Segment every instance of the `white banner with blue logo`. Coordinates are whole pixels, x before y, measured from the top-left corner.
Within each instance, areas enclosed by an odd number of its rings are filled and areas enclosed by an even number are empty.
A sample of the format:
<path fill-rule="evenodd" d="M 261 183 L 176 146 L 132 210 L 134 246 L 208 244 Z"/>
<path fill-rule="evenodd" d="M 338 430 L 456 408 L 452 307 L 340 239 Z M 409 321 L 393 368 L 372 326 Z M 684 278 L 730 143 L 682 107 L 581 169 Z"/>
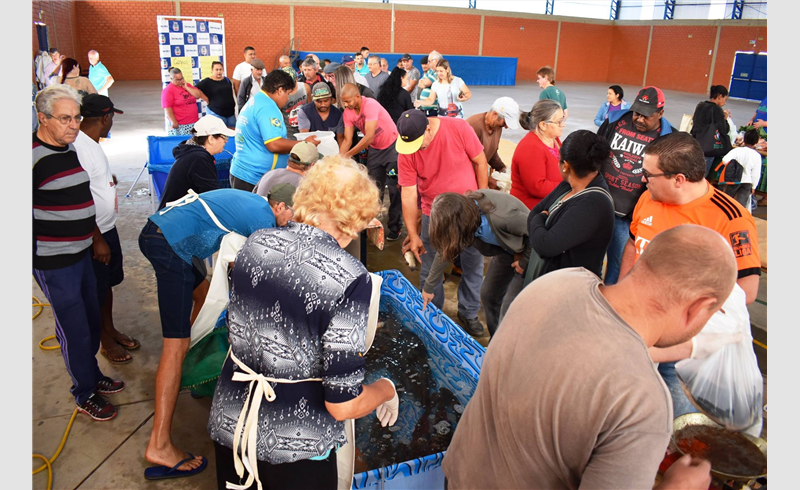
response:
<path fill-rule="evenodd" d="M 157 16 L 160 61 L 161 69 L 162 90 L 170 81 L 169 67 L 175 67 L 180 68 L 185 80 L 195 86 L 201 80 L 211 75 L 211 64 L 215 61 L 222 62 L 226 74 L 225 49 L 224 19 L 218 18 Z M 205 103 L 198 99 L 198 111 L 201 116 L 205 114 Z M 170 124 L 167 119 L 166 125 Z"/>

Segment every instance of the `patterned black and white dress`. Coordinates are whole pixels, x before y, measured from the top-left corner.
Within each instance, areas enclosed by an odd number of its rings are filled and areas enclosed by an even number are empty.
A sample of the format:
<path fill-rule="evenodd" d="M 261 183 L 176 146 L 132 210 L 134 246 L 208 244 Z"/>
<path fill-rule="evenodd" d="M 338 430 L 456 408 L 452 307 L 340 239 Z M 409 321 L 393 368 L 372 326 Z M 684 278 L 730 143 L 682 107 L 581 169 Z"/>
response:
<path fill-rule="evenodd" d="M 290 222 L 286 227 L 258 230 L 249 237 L 237 256 L 231 276 L 231 297 L 227 317 L 232 354 L 252 370 L 266 377 L 289 380 L 319 378 L 323 380 L 292 384 L 270 383 L 276 395 L 273 402 L 262 401 L 259 410 L 257 430 L 257 459 L 272 464 L 281 464 L 318 457 L 346 442 L 343 423 L 335 420 L 326 410 L 324 402 L 341 403 L 355 398 L 361 393 L 364 376 L 364 355 L 370 297 L 372 286 L 369 274 L 360 262 L 341 248 L 332 236 L 312 226 Z M 215 391 L 207 428 L 213 441 L 233 449 L 234 430 L 249 391 L 249 382 L 232 381 L 232 375 L 240 369 L 229 357 L 225 363 Z"/>

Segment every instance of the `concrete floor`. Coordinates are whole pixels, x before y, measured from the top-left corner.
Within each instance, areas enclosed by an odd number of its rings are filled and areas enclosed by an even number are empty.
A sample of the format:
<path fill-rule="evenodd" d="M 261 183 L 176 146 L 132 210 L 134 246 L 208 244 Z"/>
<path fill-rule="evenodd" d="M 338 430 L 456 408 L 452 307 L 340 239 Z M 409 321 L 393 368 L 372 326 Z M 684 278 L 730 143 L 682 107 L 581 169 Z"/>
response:
<path fill-rule="evenodd" d="M 116 116 L 111 138 L 101 143 L 118 179 L 119 217 L 117 223 L 124 257 L 125 281 L 115 288 L 114 319 L 118 328 L 140 340 L 141 348 L 132 352 L 133 362 L 125 365 L 113 365 L 98 354 L 99 367 L 108 375 L 127 382 L 124 392 L 108 397 L 119 408 L 119 415 L 112 421 L 100 424 L 79 413 L 62 454 L 53 466 L 55 489 L 160 489 L 216 489 L 213 446 L 205 430 L 211 399 L 192 399 L 187 391 L 179 396 L 173 432 L 175 443 L 190 452 L 209 457 L 209 467 L 196 477 L 151 483 L 143 478 L 143 469 L 149 465 L 143 456 L 152 426 L 154 380 L 161 349 L 161 336 L 156 297 L 156 286 L 152 267 L 139 251 L 137 237 L 152 209 L 147 191 L 147 172 L 136 184 L 129 199 L 125 195 L 145 163 L 147 156 L 146 135 L 164 135 L 159 82 L 121 82 L 111 87 L 111 99 L 125 114 Z M 50 309 L 46 308 L 40 317 L 33 321 L 32 349 L 33 363 L 33 403 L 32 430 L 34 451 L 49 457 L 56 451 L 75 407 L 68 390 L 71 383 L 58 350 L 44 351 L 38 347 L 39 340 L 53 334 L 54 322 Z M 592 120 L 604 98 L 608 84 L 563 82 L 558 85 L 567 95 L 570 115 L 563 135 L 578 129 L 596 130 Z M 512 96 L 524 110 L 530 110 L 540 91 L 536 84 L 528 83 L 512 87 L 486 86 L 471 87 L 474 97 L 463 105 L 466 116 L 487 110 L 495 99 L 501 96 Z M 419 273 L 409 271 L 400 253 L 401 241 L 387 242 L 383 252 L 369 245 L 367 262 L 369 270 L 398 269 L 414 284 L 419 283 Z M 666 102 L 665 117 L 677 128 L 683 114 L 692 114 L 696 104 L 705 96 L 665 90 Z M 758 301 L 750 307 L 754 338 L 766 345 L 766 277 L 763 273 Z M 745 123 L 756 110 L 756 102 L 730 100 L 727 105 L 737 125 Z M 455 293 L 459 278 L 448 275 L 444 311 L 454 319 L 456 310 Z M 505 131 L 506 148 L 510 148 L 524 136 L 524 131 Z M 33 488 L 45 488 L 46 471 L 33 476 Z M 755 347 L 762 371 L 766 375 L 766 350 Z M 31 293 L 42 301 L 46 298 L 33 280 Z M 629 101 L 640 87 L 624 86 Z M 755 214 L 766 219 L 765 207 Z M 488 337 L 477 340 L 485 345 Z M 41 464 L 34 460 L 34 469 Z"/>

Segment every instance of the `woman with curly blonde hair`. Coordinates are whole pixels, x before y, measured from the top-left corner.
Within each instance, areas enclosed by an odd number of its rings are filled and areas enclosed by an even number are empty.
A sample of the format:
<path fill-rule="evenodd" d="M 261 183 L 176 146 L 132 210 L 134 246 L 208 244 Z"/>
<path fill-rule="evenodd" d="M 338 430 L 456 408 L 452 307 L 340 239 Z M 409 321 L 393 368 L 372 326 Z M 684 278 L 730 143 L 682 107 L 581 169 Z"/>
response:
<path fill-rule="evenodd" d="M 379 213 L 378 190 L 363 166 L 336 154 L 318 161 L 306 174 L 293 196 L 294 220 L 283 227 L 259 230 L 251 235 L 240 250 L 231 273 L 231 292 L 227 318 L 231 348 L 216 388 L 207 427 L 215 445 L 218 487 L 225 488 L 228 481 L 250 489 L 256 479 L 267 488 L 335 488 L 337 483 L 337 450 L 346 443 L 344 421 L 375 412 L 383 425 L 393 425 L 397 417 L 399 402 L 393 383 L 383 378 L 369 385 L 363 384 L 368 320 L 373 281 L 363 264 L 343 249 Z M 261 432 L 263 423 L 269 426 L 270 437 Z M 293 444 L 300 434 L 304 444 L 299 448 Z M 235 430 L 230 420 L 239 420 Z"/>

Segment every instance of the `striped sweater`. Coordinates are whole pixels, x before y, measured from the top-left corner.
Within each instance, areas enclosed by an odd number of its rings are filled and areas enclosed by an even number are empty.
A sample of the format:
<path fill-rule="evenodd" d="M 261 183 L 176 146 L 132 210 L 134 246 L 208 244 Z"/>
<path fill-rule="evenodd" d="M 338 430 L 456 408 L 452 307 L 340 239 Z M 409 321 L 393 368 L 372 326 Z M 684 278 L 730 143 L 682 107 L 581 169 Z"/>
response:
<path fill-rule="evenodd" d="M 32 158 L 33 162 L 33 190 L 32 194 L 33 208 L 33 268 L 42 270 L 63 268 L 77 263 L 92 244 L 92 239 L 95 226 L 95 208 L 90 188 L 89 176 L 80 165 L 74 146 L 60 147 L 45 144 L 33 132 Z"/>

